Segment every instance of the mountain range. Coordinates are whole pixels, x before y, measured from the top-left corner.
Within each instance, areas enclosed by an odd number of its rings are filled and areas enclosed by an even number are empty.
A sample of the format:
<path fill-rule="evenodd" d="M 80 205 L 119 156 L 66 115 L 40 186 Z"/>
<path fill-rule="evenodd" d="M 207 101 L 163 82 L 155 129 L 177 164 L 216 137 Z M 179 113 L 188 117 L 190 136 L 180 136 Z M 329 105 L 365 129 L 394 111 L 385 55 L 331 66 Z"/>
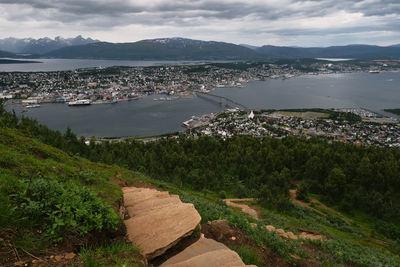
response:
<path fill-rule="evenodd" d="M 144 40 L 131 43 L 109 43 L 103 42 L 84 45 L 79 46 L 65 47 L 55 51 L 45 54 L 46 56 L 64 58 L 91 58 L 114 59 L 149 60 L 219 60 L 223 59 L 228 60 L 255 59 L 263 57 L 260 54 L 253 50 L 237 45 L 229 43 L 209 41 L 203 41 L 181 38 L 162 38 L 160 39 Z"/>
<path fill-rule="evenodd" d="M 400 46 L 395 46 L 385 47 L 369 45 L 355 45 L 339 46 L 323 47 L 325 48 L 317 47 L 310 48 L 292 47 L 287 47 L 273 46 L 268 45 L 256 48 L 253 50 L 265 56 L 271 58 L 357 58 L 366 58 L 389 57 L 400 58 Z"/>
<path fill-rule="evenodd" d="M 224 42 L 204 41 L 181 38 L 162 38 L 126 43 L 120 43 L 102 42 L 88 38 L 86 39 L 81 36 L 76 36 L 78 37 L 66 39 L 59 37 L 52 39 L 48 38 L 34 39 L 24 39 L 8 38 L 0 40 L 0 57 L 18 57 L 8 52 L 19 54 L 31 54 L 35 57 L 89 59 L 110 59 L 133 60 L 253 60 L 269 58 L 352 58 L 356 59 L 363 58 L 376 58 L 381 57 L 396 58 L 400 58 L 400 44 L 390 46 L 360 45 L 335 46 L 327 47 L 291 47 L 266 45 L 260 47 L 242 44 L 238 45 Z"/>
<path fill-rule="evenodd" d="M 0 58 L 13 58 L 17 56 L 13 53 L 8 52 L 4 51 L 1 51 L 0 49 Z"/>
<path fill-rule="evenodd" d="M 47 37 L 38 39 L 26 38 L 21 39 L 10 37 L 11 38 L 0 39 L 0 50 L 6 51 L 18 54 L 31 54 L 38 55 L 47 53 L 54 50 L 69 46 L 82 45 L 98 42 L 98 40 L 94 40 L 90 38 L 85 39 L 80 35 L 74 38 L 69 38 L 65 39 L 61 37 L 57 37 L 53 39 Z"/>

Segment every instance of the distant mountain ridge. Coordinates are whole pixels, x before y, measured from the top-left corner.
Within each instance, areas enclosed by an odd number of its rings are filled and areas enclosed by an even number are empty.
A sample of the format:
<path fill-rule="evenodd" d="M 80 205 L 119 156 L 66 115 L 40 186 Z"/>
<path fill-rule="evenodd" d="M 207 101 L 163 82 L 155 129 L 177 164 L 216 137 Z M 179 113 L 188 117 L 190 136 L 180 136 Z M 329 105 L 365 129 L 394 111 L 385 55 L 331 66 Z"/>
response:
<path fill-rule="evenodd" d="M 131 43 L 107 43 L 105 42 L 95 43 L 79 46 L 66 47 L 46 54 L 46 56 L 64 58 L 87 58 L 110 59 L 148 60 L 238 60 L 263 58 L 260 54 L 250 49 L 230 43 L 210 41 L 204 41 L 181 38 L 161 38 L 157 39 L 145 40 Z"/>
<path fill-rule="evenodd" d="M 352 58 L 356 59 L 363 58 L 400 58 L 400 44 L 385 47 L 372 45 L 352 44 L 354 45 L 323 47 L 293 47 L 265 45 L 260 47 L 244 44 L 238 45 L 230 43 L 213 41 L 203 41 L 177 37 L 173 38 L 162 38 L 143 40 L 135 42 L 123 43 L 102 42 L 89 38 L 84 39 L 81 35 L 76 37 L 66 39 L 59 37 L 52 39 L 48 38 L 34 39 L 29 38 L 21 39 L 11 38 L 1 39 L 0 42 L 1 57 L 27 57 L 22 54 L 31 54 L 30 58 L 39 57 L 62 58 L 89 59 L 109 59 L 132 60 L 253 60 L 269 58 Z"/>
<path fill-rule="evenodd" d="M 13 58 L 17 56 L 13 53 L 8 52 L 4 51 L 1 51 L 0 49 L 0 58 Z"/>
<path fill-rule="evenodd" d="M 47 37 L 38 39 L 26 38 L 21 39 L 10 37 L 11 38 L 0 39 L 0 50 L 6 51 L 18 54 L 35 54 L 39 55 L 47 53 L 51 51 L 59 49 L 64 47 L 78 45 L 83 45 L 91 43 L 99 42 L 100 41 L 89 38 L 84 38 L 80 35 L 74 38 L 67 38 L 57 37 L 53 39 Z"/>
<path fill-rule="evenodd" d="M 385 47 L 370 45 L 358 45 L 336 46 L 327 47 L 323 48 L 319 47 L 306 48 L 296 47 L 285 47 L 265 45 L 254 50 L 266 57 L 279 58 L 366 58 L 389 57 L 400 58 L 400 46 L 395 46 Z"/>

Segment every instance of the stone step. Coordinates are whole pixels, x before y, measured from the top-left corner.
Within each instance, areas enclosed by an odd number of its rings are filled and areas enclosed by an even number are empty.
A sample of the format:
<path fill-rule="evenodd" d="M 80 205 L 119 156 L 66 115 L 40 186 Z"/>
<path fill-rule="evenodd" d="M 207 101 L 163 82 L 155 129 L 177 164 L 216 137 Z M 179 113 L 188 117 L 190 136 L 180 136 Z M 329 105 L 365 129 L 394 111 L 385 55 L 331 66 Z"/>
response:
<path fill-rule="evenodd" d="M 149 199 L 162 198 L 166 198 L 170 197 L 168 193 L 169 192 L 162 192 L 154 190 L 152 191 L 136 191 L 138 192 L 132 191 L 124 194 L 124 203 L 125 207 L 134 206 L 134 205 L 142 202 Z"/>
<path fill-rule="evenodd" d="M 124 196 L 124 204 L 130 218 L 125 221 L 127 231 L 128 239 L 142 250 L 142 254 L 150 261 L 163 254 L 168 250 L 176 245 L 183 239 L 192 235 L 196 229 L 199 230 L 199 224 L 202 218 L 191 203 L 182 203 L 178 195 L 171 195 L 167 192 L 161 192 L 153 189 L 132 187 L 130 188 L 123 188 Z M 247 266 L 242 261 L 237 253 L 231 250 L 223 244 L 211 239 L 201 238 L 200 239 L 163 263 L 161 266 L 214 267 L 220 266 L 233 267 Z"/>
<path fill-rule="evenodd" d="M 246 266 L 241 259 L 237 253 L 231 250 L 223 244 L 211 239 L 204 238 L 200 238 L 197 242 L 188 247 L 180 253 L 169 259 L 159 267 L 204 267 L 202 266 L 211 267 L 235 267 Z"/>
<path fill-rule="evenodd" d="M 170 196 L 172 197 L 162 198 L 154 198 L 146 200 L 140 203 L 138 203 L 132 206 L 127 207 L 127 212 L 130 217 L 139 216 L 142 214 L 146 214 L 147 213 L 152 212 L 157 209 L 168 209 L 168 207 L 172 205 L 176 205 L 182 203 L 179 198 L 180 197 Z"/>
<path fill-rule="evenodd" d="M 129 240 L 140 248 L 144 256 L 149 260 L 161 255 L 170 248 L 174 246 L 181 240 L 186 237 L 191 235 L 195 231 L 201 220 L 200 216 L 192 204 L 182 203 L 176 195 L 171 196 L 166 192 L 162 192 L 151 189 L 145 189 L 141 190 L 133 188 L 124 188 L 124 198 L 125 206 L 131 218 L 125 220 L 125 223 Z"/>

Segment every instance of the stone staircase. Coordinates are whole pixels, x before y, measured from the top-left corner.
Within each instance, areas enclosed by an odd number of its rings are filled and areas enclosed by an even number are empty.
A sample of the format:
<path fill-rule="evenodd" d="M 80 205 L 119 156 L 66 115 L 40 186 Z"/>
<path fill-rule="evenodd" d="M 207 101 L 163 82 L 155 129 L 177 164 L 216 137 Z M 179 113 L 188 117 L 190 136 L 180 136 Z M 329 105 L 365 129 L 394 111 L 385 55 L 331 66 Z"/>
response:
<path fill-rule="evenodd" d="M 161 192 L 153 189 L 143 188 L 128 187 L 123 189 L 126 218 L 125 223 L 127 230 L 128 239 L 134 244 L 142 249 L 142 253 L 149 262 L 160 256 L 164 256 L 167 251 L 176 246 L 185 238 L 193 235 L 197 230 L 199 234 L 201 217 L 192 204 L 186 203 L 182 203 L 177 195 L 171 195 L 167 192 Z M 242 261 L 236 252 L 231 250 L 223 244 L 211 239 L 201 237 L 197 241 L 187 247 L 182 251 L 166 260 L 161 266 L 177 266 L 181 267 L 186 266 L 190 267 L 205 266 L 209 267 L 226 266 L 246 266 Z"/>

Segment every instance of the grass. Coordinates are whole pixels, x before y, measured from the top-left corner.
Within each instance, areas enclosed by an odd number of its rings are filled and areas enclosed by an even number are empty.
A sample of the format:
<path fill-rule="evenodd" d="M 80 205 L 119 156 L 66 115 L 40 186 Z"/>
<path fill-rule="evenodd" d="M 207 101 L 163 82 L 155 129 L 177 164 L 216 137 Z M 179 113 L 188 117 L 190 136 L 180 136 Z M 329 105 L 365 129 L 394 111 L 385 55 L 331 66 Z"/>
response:
<path fill-rule="evenodd" d="M 256 251 L 252 248 L 248 246 L 243 246 L 238 248 L 234 247 L 231 247 L 231 249 L 237 252 L 240 257 L 246 265 L 250 265 L 263 266 L 263 260 L 262 255 L 261 255 Z"/>
<path fill-rule="evenodd" d="M 220 219 L 226 219 L 230 225 L 237 227 L 258 244 L 268 248 L 289 262 L 295 262 L 291 255 L 296 255 L 304 259 L 310 259 L 309 255 L 300 242 L 282 239 L 277 234 L 267 231 L 264 226 L 270 224 L 296 233 L 298 228 L 305 228 L 319 232 L 328 238 L 326 242 L 312 241 L 305 242 L 325 252 L 316 259 L 321 263 L 327 263 L 331 265 L 348 263 L 363 266 L 400 266 L 400 257 L 391 242 L 388 247 L 368 238 L 374 233 L 374 221 L 364 214 L 342 215 L 326 210 L 327 218 L 319 215 L 307 208 L 295 205 L 288 211 L 262 209 L 261 214 L 265 221 L 257 221 L 258 227 L 251 228 L 250 223 L 256 221 L 237 210 L 229 208 L 221 200 L 218 193 L 209 191 L 199 192 L 174 186 L 168 183 L 149 178 L 139 173 L 127 170 L 121 167 L 91 162 L 76 155 L 71 155 L 26 136 L 17 130 L 0 127 L 0 233 L 13 247 L 40 255 L 54 242 L 42 233 L 34 222 L 41 221 L 43 225 L 54 226 L 60 238 L 67 232 L 77 232 L 83 226 L 81 218 L 76 221 L 75 214 L 79 211 L 84 219 L 85 212 L 95 209 L 110 209 L 120 200 L 122 193 L 118 184 L 122 182 L 132 184 L 138 179 L 152 184 L 171 193 L 180 195 L 182 201 L 193 203 L 205 222 Z M 117 243 L 106 246 L 85 248 L 79 256 L 86 266 L 141 266 L 138 249 L 129 244 Z M 259 265 L 260 255 L 248 247 L 234 248 L 247 264 Z M 96 220 L 89 221 L 81 234 L 92 230 Z M 44 218 L 53 215 L 51 223 Z M 60 212 L 69 216 L 57 217 Z M 69 200 L 76 204 L 67 206 Z M 80 199 L 91 199 L 87 203 Z M 2 241 L 0 248 L 6 244 Z M 67 221 L 59 221 L 60 217 Z M 81 205 L 86 208 L 80 210 Z"/>
<path fill-rule="evenodd" d="M 323 242 L 306 240 L 307 243 L 313 246 L 320 251 L 320 255 L 315 259 L 326 266 L 341 266 L 348 263 L 363 266 L 400 266 L 400 258 L 389 249 L 369 239 L 369 232 L 352 223 L 345 217 L 341 217 L 336 213 L 328 211 L 329 216 L 325 217 L 318 214 L 307 208 L 294 204 L 291 210 L 285 211 L 280 211 L 268 209 L 261 209 L 261 215 L 264 221 L 257 221 L 258 227 L 251 228 L 249 223 L 255 221 L 239 211 L 226 206 L 224 202 L 220 201 L 217 194 L 193 192 L 191 190 L 179 189 L 169 183 L 147 179 L 147 181 L 159 187 L 174 193 L 179 194 L 183 202 L 188 202 L 193 203 L 202 217 L 202 222 L 222 219 L 226 219 L 230 225 L 235 226 L 243 231 L 259 245 L 267 247 L 277 254 L 289 262 L 294 262 L 292 255 L 296 255 L 304 259 L 310 259 L 311 255 L 298 243 L 305 240 L 286 240 L 279 237 L 276 233 L 272 233 L 266 230 L 264 226 L 270 224 L 277 228 L 281 228 L 298 233 L 297 228 L 304 228 L 316 231 L 327 237 L 328 241 Z M 244 258 L 249 257 L 247 264 L 255 264 L 250 261 L 257 260 L 254 251 L 246 251 L 245 247 L 243 252 L 236 251 Z"/>
<path fill-rule="evenodd" d="M 95 248 L 87 248 L 83 249 L 79 255 L 80 258 L 83 262 L 84 267 L 106 267 L 116 266 L 120 267 L 125 266 L 139 267 L 144 266 L 143 262 L 140 258 L 140 249 L 135 247 L 129 243 L 118 242 L 107 246 L 103 246 Z"/>
<path fill-rule="evenodd" d="M 122 198 L 122 192 L 117 183 L 137 179 L 138 174 L 120 167 L 91 162 L 76 155 L 71 155 L 53 147 L 44 144 L 33 138 L 28 137 L 18 130 L 0 127 L 0 236 L 17 249 L 24 250 L 37 255 L 43 254 L 54 243 L 62 240 L 64 236 L 71 234 L 84 236 L 87 232 L 100 231 L 108 231 L 117 227 L 121 222 L 114 207 L 118 207 L 117 203 Z"/>

